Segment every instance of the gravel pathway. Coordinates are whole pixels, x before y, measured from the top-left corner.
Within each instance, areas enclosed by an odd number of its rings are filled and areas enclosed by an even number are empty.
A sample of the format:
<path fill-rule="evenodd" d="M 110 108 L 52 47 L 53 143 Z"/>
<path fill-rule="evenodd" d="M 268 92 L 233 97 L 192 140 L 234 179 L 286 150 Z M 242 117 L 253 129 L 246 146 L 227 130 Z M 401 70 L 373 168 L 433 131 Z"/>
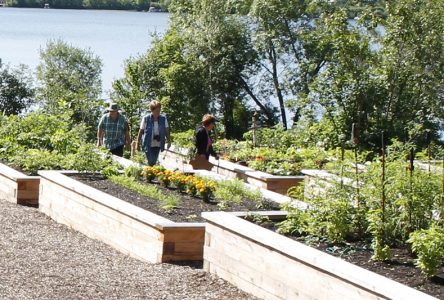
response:
<path fill-rule="evenodd" d="M 54 221 L 34 208 L 19 206 L 0 199 L 0 299 L 143 299 L 257 299 L 240 291 L 228 283 L 197 268 L 170 264 L 150 264 L 131 258 L 96 240 L 88 238 L 82 234 Z"/>

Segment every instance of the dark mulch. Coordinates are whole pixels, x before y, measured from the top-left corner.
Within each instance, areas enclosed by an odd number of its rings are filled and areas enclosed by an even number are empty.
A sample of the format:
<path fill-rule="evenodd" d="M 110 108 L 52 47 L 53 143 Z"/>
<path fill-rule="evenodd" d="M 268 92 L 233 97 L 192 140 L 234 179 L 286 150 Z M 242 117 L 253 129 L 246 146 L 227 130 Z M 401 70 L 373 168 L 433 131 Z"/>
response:
<path fill-rule="evenodd" d="M 181 196 L 181 201 L 178 206 L 170 212 L 168 212 L 161 208 L 161 204 L 159 201 L 143 196 L 138 193 L 121 186 L 117 185 L 110 181 L 99 175 L 81 174 L 69 175 L 70 177 L 134 205 L 167 218 L 172 221 L 177 222 L 205 222 L 201 216 L 201 212 L 218 211 L 222 210 L 218 206 L 216 201 L 205 202 L 201 198 L 191 197 L 186 194 L 179 194 L 177 190 L 163 187 L 158 184 L 155 184 L 166 193 L 174 193 Z M 258 203 L 244 198 L 240 204 L 233 204 L 224 211 L 246 211 L 269 210 L 279 210 L 279 204 L 268 201 L 264 199 L 258 208 Z"/>
<path fill-rule="evenodd" d="M 371 259 L 373 252 L 369 244 L 361 242 L 350 242 L 338 245 L 329 243 L 321 239 L 292 236 L 286 236 L 290 238 L 337 257 L 356 265 L 381 275 L 430 295 L 439 299 L 444 299 L 444 268 L 441 269 L 437 276 L 433 277 L 432 279 L 428 279 L 421 273 L 420 269 L 414 266 L 414 255 L 406 248 L 401 248 L 393 249 L 393 256 L 390 261 L 382 262 L 376 262 Z M 259 225 L 270 230 L 277 231 L 276 223 L 269 221 Z"/>

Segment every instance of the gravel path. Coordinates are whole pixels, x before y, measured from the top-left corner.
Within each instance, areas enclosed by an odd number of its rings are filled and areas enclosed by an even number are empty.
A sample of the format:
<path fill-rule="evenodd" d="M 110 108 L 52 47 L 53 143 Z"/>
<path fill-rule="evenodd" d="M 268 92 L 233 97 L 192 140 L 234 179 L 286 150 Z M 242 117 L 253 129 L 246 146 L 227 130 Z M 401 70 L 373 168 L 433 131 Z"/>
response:
<path fill-rule="evenodd" d="M 150 264 L 131 258 L 96 240 L 91 239 L 63 225 L 57 223 L 34 208 L 19 206 L 0 199 L 0 299 L 143 299 L 257 299 L 240 291 L 225 281 L 196 268 L 170 264 Z"/>

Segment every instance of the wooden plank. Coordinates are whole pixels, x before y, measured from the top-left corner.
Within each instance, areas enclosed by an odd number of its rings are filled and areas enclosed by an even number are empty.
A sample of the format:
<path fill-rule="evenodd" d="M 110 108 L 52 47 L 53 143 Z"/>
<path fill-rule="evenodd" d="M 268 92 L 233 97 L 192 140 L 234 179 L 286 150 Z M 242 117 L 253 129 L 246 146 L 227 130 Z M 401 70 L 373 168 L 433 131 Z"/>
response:
<path fill-rule="evenodd" d="M 244 291 L 262 299 L 269 300 L 280 300 L 285 299 L 268 292 L 265 290 L 252 284 L 252 283 L 245 279 L 233 274 L 228 270 L 217 265 L 209 263 L 206 267 L 205 271 L 212 273 L 236 286 Z M 297 297 L 293 299 L 298 299 Z"/>
<path fill-rule="evenodd" d="M 164 227 L 163 230 L 163 241 L 165 242 L 174 241 L 178 241 L 199 242 L 203 244 L 205 233 L 205 228 L 203 225 L 202 227 L 194 228 L 168 228 Z"/>
<path fill-rule="evenodd" d="M 309 280 L 314 282 L 321 281 L 324 288 L 331 289 L 336 288 L 338 294 L 347 292 L 347 288 L 337 282 L 343 281 L 350 285 L 362 287 L 364 289 L 361 293 L 370 292 L 381 297 L 401 299 L 435 299 L 423 293 L 382 276 L 341 260 L 337 258 L 284 237 L 227 213 L 219 212 L 203 213 L 203 217 L 209 221 L 206 228 L 208 237 L 204 251 L 204 261 L 209 260 L 209 265 L 216 264 L 218 257 L 209 255 L 210 248 L 218 249 L 220 259 L 232 259 L 234 263 L 230 266 L 233 270 L 238 265 L 242 268 L 240 261 L 250 261 L 251 265 L 256 265 L 262 273 L 271 274 L 277 268 L 262 265 L 266 256 L 275 264 L 279 255 L 294 260 L 297 266 L 304 270 L 304 280 L 310 276 L 314 276 Z M 280 264 L 277 269 L 284 274 L 292 271 L 284 271 L 291 263 Z M 306 272 L 307 268 L 314 270 L 320 270 L 319 278 L 313 275 Z M 330 283 L 336 281 L 335 286 L 331 287 Z M 251 243 L 258 243 L 260 247 L 256 247 Z M 220 263 L 221 268 L 228 261 Z M 258 256 L 261 260 L 255 261 Z M 285 280 L 292 280 L 291 277 Z M 256 254 L 247 256 L 252 253 Z M 309 281 L 305 285 L 309 285 Z"/>
<path fill-rule="evenodd" d="M 268 292 L 286 299 L 293 298 L 288 295 L 297 295 L 300 297 L 310 297 L 316 295 L 315 299 L 361 299 L 364 295 L 364 299 L 378 299 L 379 296 L 369 292 L 327 273 L 323 273 L 304 264 L 284 256 L 279 256 L 274 252 L 252 243 L 247 246 L 225 240 L 220 242 L 219 237 L 214 237 L 219 243 L 213 245 L 204 249 L 204 257 L 206 261 L 225 269 L 234 275 L 247 280 L 252 284 L 263 289 Z"/>

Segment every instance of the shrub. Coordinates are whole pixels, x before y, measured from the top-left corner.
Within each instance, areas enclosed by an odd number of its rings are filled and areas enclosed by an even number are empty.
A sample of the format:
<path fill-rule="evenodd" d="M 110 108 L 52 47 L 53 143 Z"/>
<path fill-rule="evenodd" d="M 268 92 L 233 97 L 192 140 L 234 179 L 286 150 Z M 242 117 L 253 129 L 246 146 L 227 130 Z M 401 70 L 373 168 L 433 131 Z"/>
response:
<path fill-rule="evenodd" d="M 418 256 L 415 261 L 415 265 L 419 267 L 427 276 L 431 277 L 435 275 L 438 269 L 443 265 L 444 259 L 444 229 L 437 224 L 433 224 L 429 229 L 424 229 L 418 230 L 410 234 L 408 242 L 412 244 L 412 249 Z"/>

